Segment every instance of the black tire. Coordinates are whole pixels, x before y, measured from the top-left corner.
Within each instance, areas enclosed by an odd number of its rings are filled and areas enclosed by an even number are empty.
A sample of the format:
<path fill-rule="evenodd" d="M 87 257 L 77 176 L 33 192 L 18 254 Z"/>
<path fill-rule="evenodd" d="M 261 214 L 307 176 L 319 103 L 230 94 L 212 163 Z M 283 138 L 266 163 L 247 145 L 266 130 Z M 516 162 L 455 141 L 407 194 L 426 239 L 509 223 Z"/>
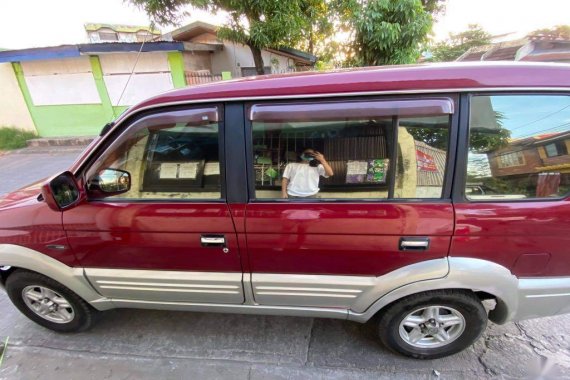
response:
<path fill-rule="evenodd" d="M 76 294 L 66 287 L 58 282 L 46 276 L 33 272 L 19 270 L 11 273 L 6 282 L 6 291 L 13 304 L 28 318 L 38 324 L 44 327 L 57 332 L 67 333 L 84 331 L 90 328 L 93 323 L 98 312 Z M 23 290 L 30 287 L 49 289 L 65 299 L 70 307 L 64 309 L 70 317 L 70 321 L 64 320 L 57 322 L 51 321 L 33 311 L 24 299 Z M 27 301 L 33 302 L 35 306 L 40 305 L 35 301 Z M 54 318 L 49 315 L 47 318 Z"/>
<path fill-rule="evenodd" d="M 454 354 L 463 350 L 475 342 L 481 335 L 486 327 L 488 318 L 486 310 L 480 301 L 473 293 L 459 290 L 439 290 L 420 293 L 409 296 L 397 301 L 381 312 L 377 320 L 379 337 L 385 346 L 394 351 L 403 355 L 419 359 L 434 359 Z M 446 332 L 448 336 L 455 334 L 455 339 L 450 339 L 448 343 L 439 342 L 436 338 L 436 334 L 429 333 L 419 342 L 413 343 L 405 339 L 411 340 L 411 333 L 421 331 L 421 337 L 426 330 L 426 323 L 420 323 L 418 327 L 401 326 L 406 332 L 400 332 L 400 327 L 406 317 L 413 315 L 423 319 L 428 312 L 426 308 L 430 306 L 442 306 L 441 313 L 450 313 L 449 316 L 455 319 L 457 315 L 451 313 L 450 309 L 459 313 L 463 318 L 464 328 L 461 332 L 461 318 L 457 326 L 443 328 L 451 330 L 452 334 Z M 429 322 L 437 325 L 437 321 Z M 445 344 L 438 347 L 437 344 Z M 418 314 L 413 313 L 418 310 Z"/>

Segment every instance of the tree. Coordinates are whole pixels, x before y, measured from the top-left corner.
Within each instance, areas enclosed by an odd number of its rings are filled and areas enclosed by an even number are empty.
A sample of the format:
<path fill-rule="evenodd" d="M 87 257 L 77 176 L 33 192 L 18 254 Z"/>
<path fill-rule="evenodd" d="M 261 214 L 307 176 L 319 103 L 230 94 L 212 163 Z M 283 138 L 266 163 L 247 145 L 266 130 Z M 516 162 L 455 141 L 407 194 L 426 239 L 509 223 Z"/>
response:
<path fill-rule="evenodd" d="M 304 26 L 301 31 L 301 37 L 296 47 L 313 55 L 318 54 L 320 59 L 328 59 L 332 55 L 330 49 L 328 49 L 328 44 L 335 31 L 334 25 L 335 15 L 334 8 L 329 1 L 321 0 L 305 0 L 303 10 L 303 14 L 305 18 Z"/>
<path fill-rule="evenodd" d="M 413 63 L 419 58 L 421 44 L 427 40 L 427 36 L 432 27 L 432 15 L 424 6 L 420 0 L 347 0 L 342 11 L 342 18 L 351 25 L 353 36 L 353 45 L 354 55 L 348 59 L 352 59 L 354 64 L 362 66 Z M 430 9 L 435 12 L 437 1 L 423 1 L 429 5 Z"/>
<path fill-rule="evenodd" d="M 444 12 L 445 8 L 445 4 L 447 0 L 421 0 L 422 4 L 422 5 L 427 12 L 431 14 L 434 18 L 438 16 L 439 14 Z"/>
<path fill-rule="evenodd" d="M 455 33 L 450 33 L 448 38 L 444 41 L 432 45 L 430 49 L 433 56 L 429 61 L 436 62 L 446 62 L 455 60 L 470 49 L 474 47 L 487 45 L 491 43 L 491 35 L 485 31 L 482 27 L 476 24 L 470 24 L 467 31 L 454 34 Z"/>
<path fill-rule="evenodd" d="M 258 74 L 264 73 L 261 50 L 268 47 L 293 46 L 317 55 L 321 61 L 330 62 L 343 56 L 344 66 L 413 63 L 419 55 L 419 47 L 426 39 L 432 24 L 432 18 L 443 11 L 445 0 L 230 0 L 126 0 L 143 8 L 152 19 L 162 25 L 177 24 L 181 19 L 184 7 L 189 6 L 215 14 L 220 11 L 224 11 L 229 15 L 227 24 L 219 30 L 218 35 L 222 38 L 247 45 L 251 50 Z M 349 36 L 346 42 L 334 38 L 335 33 Z"/>
<path fill-rule="evenodd" d="M 545 28 L 536 30 L 530 33 L 528 37 L 545 37 L 555 39 L 566 40 L 570 40 L 570 25 L 559 25 L 552 28 Z"/>
<path fill-rule="evenodd" d="M 505 117 L 503 113 L 493 110 L 494 114 L 496 127 L 488 130 L 480 129 L 473 130 L 469 138 L 469 150 L 473 153 L 488 153 L 507 146 L 509 142 L 511 134 L 510 130 L 503 128 L 503 121 Z M 435 148 L 447 150 L 449 142 L 449 132 L 448 128 L 416 128 L 412 126 L 406 130 L 413 136 L 414 140 L 421 141 Z"/>
<path fill-rule="evenodd" d="M 292 46 L 302 38 L 303 32 L 306 28 L 311 2 L 315 4 L 316 0 L 179 0 L 127 0 L 144 9 L 151 18 L 162 25 L 174 25 L 178 23 L 183 12 L 184 7 L 189 5 L 196 9 L 200 9 L 215 14 L 221 11 L 228 12 L 228 23 L 219 29 L 218 34 L 220 38 L 247 45 L 251 50 L 257 73 L 264 74 L 264 67 L 261 50 L 268 47 L 278 47 L 283 45 Z"/>

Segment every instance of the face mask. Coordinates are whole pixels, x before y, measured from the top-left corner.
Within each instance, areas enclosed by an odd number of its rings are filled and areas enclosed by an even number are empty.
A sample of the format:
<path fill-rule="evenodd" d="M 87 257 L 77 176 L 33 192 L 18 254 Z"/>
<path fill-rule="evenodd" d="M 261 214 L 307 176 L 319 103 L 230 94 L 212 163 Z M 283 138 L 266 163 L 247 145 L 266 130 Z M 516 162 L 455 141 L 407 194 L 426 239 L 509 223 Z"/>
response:
<path fill-rule="evenodd" d="M 314 160 L 314 157 L 309 155 L 305 153 L 304 152 L 301 156 L 301 159 L 304 161 L 310 161 Z"/>

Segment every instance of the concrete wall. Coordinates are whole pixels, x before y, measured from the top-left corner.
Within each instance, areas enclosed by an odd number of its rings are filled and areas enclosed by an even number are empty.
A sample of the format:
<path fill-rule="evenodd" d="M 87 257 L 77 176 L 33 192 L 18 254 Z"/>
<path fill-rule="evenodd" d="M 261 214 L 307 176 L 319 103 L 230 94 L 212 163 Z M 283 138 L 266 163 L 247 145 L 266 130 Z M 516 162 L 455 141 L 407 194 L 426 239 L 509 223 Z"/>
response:
<path fill-rule="evenodd" d="M 230 71 L 233 77 L 241 77 L 241 67 L 254 67 L 252 54 L 247 46 L 226 42 L 223 50 L 213 52 L 162 52 L 142 53 L 138 58 L 133 77 L 129 78 L 137 57 L 137 53 L 113 53 L 62 59 L 30 61 L 0 64 L 0 82 L 2 86 L 0 93 L 0 125 L 13 125 L 19 128 L 35 131 L 43 137 L 96 135 L 101 128 L 131 105 L 143 99 L 174 88 L 186 86 L 185 71 L 209 70 L 214 74 L 219 74 L 223 71 Z M 285 72 L 294 61 L 285 56 L 264 50 L 262 54 L 265 66 L 272 66 L 272 72 Z"/>
<path fill-rule="evenodd" d="M 109 98 L 97 72 L 100 68 L 98 64 L 94 67 L 89 56 L 57 60 L 47 60 L 18 63 L 13 63 L 13 67 L 23 94 L 39 135 L 43 137 L 96 135 L 103 125 L 113 119 L 113 113 L 109 103 L 103 101 Z M 42 86 L 34 81 L 40 82 L 45 79 L 58 84 L 50 89 L 61 98 L 68 99 L 67 104 L 53 105 L 45 104 L 44 99 L 49 96 L 50 86 Z M 95 89 L 97 96 L 86 99 L 82 98 L 83 88 L 74 83 L 73 78 L 79 74 L 82 78 L 81 84 L 89 83 L 88 91 Z M 75 102 L 84 104 L 70 104 Z M 74 98 L 80 99 L 74 102 Z"/>
<path fill-rule="evenodd" d="M 290 66 L 294 66 L 294 61 L 286 56 L 263 50 L 262 52 L 262 56 L 265 66 L 271 66 L 272 70 L 272 73 L 279 73 L 288 72 Z"/>
<path fill-rule="evenodd" d="M 191 71 L 208 70 L 212 73 L 212 53 L 206 51 L 202 52 L 184 52 L 182 53 L 184 61 L 184 71 Z"/>
<path fill-rule="evenodd" d="M 137 63 L 134 75 L 125 87 L 136 60 L 136 53 L 119 53 L 52 60 L 18 62 L 0 65 L 0 81 L 4 87 L 0 95 L 0 125 L 8 124 L 12 125 L 21 124 L 20 128 L 35 129 L 41 137 L 97 135 L 104 124 L 112 120 L 129 106 L 142 99 L 173 88 L 185 86 L 183 57 L 180 52 L 142 53 Z"/>
<path fill-rule="evenodd" d="M 27 131 L 36 132 L 35 126 L 27 107 L 11 64 L 9 63 L 0 63 L 0 81 L 2 88 L 0 92 L 0 127 L 5 126 L 12 126 Z"/>
<path fill-rule="evenodd" d="M 104 75 L 129 73 L 129 75 L 135 66 L 135 73 L 170 72 L 168 61 L 167 53 L 163 52 L 149 52 L 147 53 L 141 53 L 140 56 L 136 53 L 119 53 L 101 54 L 99 57 Z"/>
<path fill-rule="evenodd" d="M 230 42 L 224 41 L 224 46 L 223 50 L 215 52 L 212 57 L 212 73 L 218 74 L 224 71 L 230 71 L 234 77 L 241 77 L 241 67 L 255 67 L 251 50 L 247 46 Z M 294 66 L 294 61 L 286 56 L 263 50 L 262 55 L 264 66 L 272 67 L 272 72 L 285 72 L 289 66 Z M 271 63 L 276 60 L 276 64 Z"/>
<path fill-rule="evenodd" d="M 100 104 L 101 100 L 99 96 L 95 82 L 89 56 L 73 58 L 22 62 L 21 65 L 25 81 L 31 97 L 34 106 L 70 105 L 87 104 Z"/>
<path fill-rule="evenodd" d="M 123 106 L 129 106 L 134 104 L 156 94 L 170 90 L 174 88 L 168 58 L 168 54 L 163 52 L 154 52 L 150 53 L 123 53 L 105 54 L 99 56 L 104 80 L 111 102 L 114 107 Z M 132 71 L 135 74 L 131 77 Z"/>

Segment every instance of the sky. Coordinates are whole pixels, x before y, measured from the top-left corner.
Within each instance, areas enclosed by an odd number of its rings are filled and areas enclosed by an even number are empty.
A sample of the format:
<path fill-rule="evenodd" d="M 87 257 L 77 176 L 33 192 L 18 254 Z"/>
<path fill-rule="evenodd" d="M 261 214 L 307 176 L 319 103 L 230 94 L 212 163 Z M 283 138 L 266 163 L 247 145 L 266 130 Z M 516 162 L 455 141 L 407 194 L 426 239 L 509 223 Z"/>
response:
<path fill-rule="evenodd" d="M 121 0 L 22 0 L 16 1 L 0 0 L 0 48 L 15 49 L 87 42 L 83 24 L 90 22 L 143 25 L 149 25 L 150 21 L 144 12 Z M 570 0 L 449 0 L 445 14 L 440 16 L 434 28 L 434 35 L 436 40 L 444 39 L 450 32 L 459 32 L 466 29 L 469 23 L 478 23 L 494 35 L 515 32 L 515 37 L 522 37 L 526 33 L 539 28 L 563 24 L 570 24 Z M 221 18 L 201 12 L 191 12 L 191 16 L 183 21 L 190 22 L 198 19 L 216 24 Z M 173 27 L 160 27 L 163 32 L 169 31 Z"/>

